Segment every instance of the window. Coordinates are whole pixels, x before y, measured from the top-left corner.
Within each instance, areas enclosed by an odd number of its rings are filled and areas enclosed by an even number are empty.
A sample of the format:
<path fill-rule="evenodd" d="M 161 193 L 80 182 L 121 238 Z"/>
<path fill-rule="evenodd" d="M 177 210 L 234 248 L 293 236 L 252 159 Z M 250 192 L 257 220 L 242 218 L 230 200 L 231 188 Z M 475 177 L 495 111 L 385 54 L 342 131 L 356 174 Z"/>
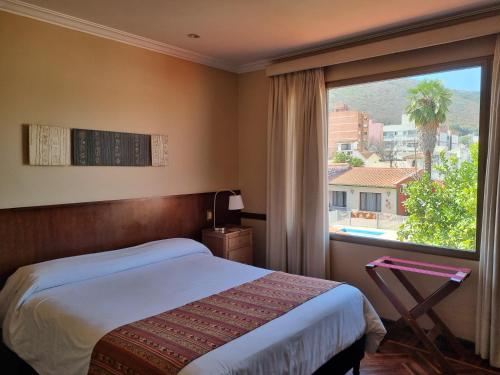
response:
<path fill-rule="evenodd" d="M 485 96 L 490 72 L 487 60 L 477 59 L 445 65 L 446 69 L 437 66 L 414 69 L 414 74 L 393 73 L 395 78 L 380 80 L 364 77 L 353 84 L 343 81 L 341 86 L 330 85 L 328 89 L 329 149 L 339 151 L 338 145 L 349 142 L 358 145 L 348 160 L 357 160 L 356 165 L 350 162 L 349 167 L 329 178 L 329 190 L 334 192 L 332 199 L 334 206 L 344 207 L 348 195 L 354 202 L 341 216 L 338 212 L 330 212 L 330 230 L 334 239 L 357 242 L 385 241 L 381 246 L 415 249 L 448 255 L 462 249 L 461 256 L 475 255 L 478 244 L 478 224 L 481 212 L 482 174 L 486 152 L 487 118 L 488 105 Z M 341 229 L 347 226 L 362 229 L 375 228 L 374 235 L 356 239 L 355 234 L 347 234 Z M 342 121 L 343 133 L 334 128 L 341 123 L 336 116 L 344 116 Z M 372 211 L 378 214 L 358 215 L 351 211 Z M 347 193 L 336 195 L 337 188 L 349 187 Z M 347 119 L 343 111 L 358 114 Z M 329 154 L 329 164 L 335 159 L 335 154 Z M 342 134 L 349 132 L 349 139 L 341 139 Z M 367 133 L 357 132 L 366 126 Z M 356 195 L 360 202 L 356 208 Z"/>
<path fill-rule="evenodd" d="M 368 211 L 381 212 L 381 194 L 379 193 L 375 193 L 361 192 L 360 195 L 360 210 L 363 211 Z"/>
<path fill-rule="evenodd" d="M 333 207 L 346 207 L 346 192 L 342 191 L 333 191 L 332 194 L 332 203 Z"/>

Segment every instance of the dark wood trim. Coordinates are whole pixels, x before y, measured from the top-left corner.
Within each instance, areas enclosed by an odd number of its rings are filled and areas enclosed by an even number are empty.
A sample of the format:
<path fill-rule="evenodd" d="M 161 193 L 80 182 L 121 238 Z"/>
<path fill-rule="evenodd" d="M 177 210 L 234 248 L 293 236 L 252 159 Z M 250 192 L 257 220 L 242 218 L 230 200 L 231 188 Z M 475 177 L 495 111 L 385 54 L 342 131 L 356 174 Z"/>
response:
<path fill-rule="evenodd" d="M 420 68 L 424 66 L 434 66 L 451 62 L 462 61 L 493 55 L 495 46 L 496 38 L 495 34 L 486 36 L 416 49 L 399 52 L 341 63 L 325 67 L 325 78 L 326 82 L 339 82 L 335 85 L 344 85 L 349 84 L 349 79 L 353 79 L 353 83 L 357 83 L 355 79 L 365 76 L 369 76 L 373 77 L 377 75 L 381 76 L 385 73 L 391 76 L 395 72 L 402 69 L 406 71 L 410 69 Z"/>
<path fill-rule="evenodd" d="M 389 248 L 404 251 L 429 254 L 439 256 L 465 259 L 479 261 L 479 252 L 468 251 L 437 247 L 410 243 L 393 240 L 381 239 L 340 234 L 330 233 L 330 240 L 335 241 L 357 244 L 380 248 Z"/>
<path fill-rule="evenodd" d="M 485 68 L 489 65 L 492 58 L 490 55 L 486 57 L 481 57 L 443 63 L 435 64 L 413 68 L 404 68 L 389 72 L 370 75 L 364 75 L 360 77 L 351 78 L 343 80 L 331 81 L 327 83 L 327 89 L 373 82 L 401 78 L 416 75 L 432 73 L 445 70 L 454 70 L 477 66 Z M 483 88 L 480 95 L 482 100 L 482 94 Z"/>
<path fill-rule="evenodd" d="M 19 267 L 30 264 L 58 258 L 123 248 L 155 240 L 176 237 L 184 237 L 201 240 L 201 230 L 213 224 L 207 220 L 207 211 L 212 209 L 214 192 L 145 198 L 62 204 L 43 206 L 0 209 L 0 287 L 6 278 Z M 217 224 L 240 224 L 240 212 L 227 210 L 230 192 L 223 192 L 218 195 L 217 206 Z"/>
<path fill-rule="evenodd" d="M 91 201 L 68 203 L 63 203 L 44 205 L 29 206 L 25 206 L 6 208 L 1 208 L 0 213 L 10 211 L 14 212 L 19 211 L 30 210 L 28 211 L 36 210 L 40 210 L 60 208 L 70 207 L 89 206 L 104 205 L 118 203 L 136 202 L 145 201 L 149 201 L 153 200 L 178 197 L 179 198 L 184 197 L 188 197 L 202 194 L 205 195 L 214 195 L 216 192 L 205 192 L 201 193 L 178 194 L 163 196 L 144 197 L 134 198 L 115 199 L 98 201 Z M 239 190 L 234 190 L 235 192 L 239 192 Z"/>
<path fill-rule="evenodd" d="M 244 219 L 250 219 L 266 221 L 266 214 L 259 213 L 245 212 L 241 212 L 241 218 Z"/>
<path fill-rule="evenodd" d="M 438 29 L 449 26 L 493 16 L 500 14 L 500 5 L 481 7 L 467 11 L 460 11 L 454 14 L 442 17 L 437 17 L 430 20 L 415 22 L 405 26 L 390 27 L 376 32 L 368 32 L 331 43 L 327 43 L 307 51 L 288 55 L 281 58 L 274 59 L 272 64 L 279 63 L 333 51 L 385 40 L 425 31 Z"/>
<path fill-rule="evenodd" d="M 488 148 L 490 117 L 491 96 L 492 70 L 493 56 L 485 58 L 481 65 L 482 70 L 481 75 L 482 80 L 481 84 L 480 103 L 479 145 L 478 166 L 478 185 L 477 208 L 476 250 L 478 259 L 480 255 L 480 247 L 482 227 L 482 221 L 484 194 L 485 179 L 486 173 Z"/>

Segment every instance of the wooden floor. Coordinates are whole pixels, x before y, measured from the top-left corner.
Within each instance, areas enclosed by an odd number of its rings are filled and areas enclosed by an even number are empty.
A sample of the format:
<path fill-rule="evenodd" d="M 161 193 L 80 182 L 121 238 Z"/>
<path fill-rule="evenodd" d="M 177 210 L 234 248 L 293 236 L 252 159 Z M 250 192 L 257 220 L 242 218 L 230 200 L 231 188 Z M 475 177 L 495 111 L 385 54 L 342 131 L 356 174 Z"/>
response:
<path fill-rule="evenodd" d="M 378 353 L 371 355 L 366 355 L 361 365 L 361 375 L 434 375 L 441 374 L 435 366 L 429 361 L 427 353 L 415 338 L 413 334 L 405 329 L 399 329 L 395 327 L 389 327 L 389 333 L 379 349 Z M 491 374 L 496 375 L 500 375 L 500 369 L 491 368 L 481 359 L 473 354 L 473 346 L 465 344 L 469 356 L 464 360 L 454 359 L 452 353 L 447 352 L 445 343 L 438 343 L 441 349 L 447 356 L 449 362 L 455 370 L 457 374 L 472 375 L 487 375 Z"/>

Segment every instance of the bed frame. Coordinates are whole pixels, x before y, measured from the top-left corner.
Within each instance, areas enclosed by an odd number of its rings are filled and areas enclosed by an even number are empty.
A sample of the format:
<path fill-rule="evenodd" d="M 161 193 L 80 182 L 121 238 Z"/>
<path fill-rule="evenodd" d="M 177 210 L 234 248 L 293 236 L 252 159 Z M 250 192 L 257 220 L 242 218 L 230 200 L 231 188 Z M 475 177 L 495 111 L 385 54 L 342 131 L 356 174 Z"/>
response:
<path fill-rule="evenodd" d="M 319 369 L 315 373 L 315 375 L 343 375 L 352 369 L 352 375 L 360 375 L 360 361 L 364 358 L 365 348 L 365 335 L 347 348 L 337 354 Z"/>
<path fill-rule="evenodd" d="M 123 248 L 159 239 L 178 237 L 201 239 L 201 230 L 211 224 L 206 221 L 207 211 L 212 207 L 214 192 L 161 197 L 67 204 L 5 209 L 0 210 L 0 289 L 8 277 L 19 267 L 26 265 L 58 258 Z M 341 375 L 352 369 L 354 375 L 359 374 L 359 364 L 364 354 L 364 337 L 339 353 L 319 369 L 316 374 Z M 36 374 L 33 369 L 1 343 L 0 352 L 0 372 L 15 375 L 29 375 Z M 239 211 L 227 211 L 229 193 L 221 193 L 217 203 L 218 218 L 224 224 L 240 224 Z"/>
<path fill-rule="evenodd" d="M 364 356 L 365 342 L 365 335 L 363 337 L 330 359 L 330 360 L 314 373 L 314 375 L 343 375 L 352 369 L 353 371 L 353 375 L 360 375 L 360 363 Z M 1 372 L 11 375 L 38 375 L 30 366 L 11 351 L 2 343 L 0 350 L 0 354 Z"/>

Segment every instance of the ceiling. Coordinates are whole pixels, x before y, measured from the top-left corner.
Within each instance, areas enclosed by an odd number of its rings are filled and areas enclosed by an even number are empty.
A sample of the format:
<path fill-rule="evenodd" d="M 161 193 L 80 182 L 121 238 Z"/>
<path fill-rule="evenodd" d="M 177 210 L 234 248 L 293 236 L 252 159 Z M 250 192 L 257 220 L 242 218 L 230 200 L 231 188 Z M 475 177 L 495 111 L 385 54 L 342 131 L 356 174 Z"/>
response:
<path fill-rule="evenodd" d="M 86 0 L 24 0 L 28 3 L 133 34 L 199 54 L 237 69 L 242 67 L 315 48 L 358 35 L 377 31 L 500 3 L 499 0 L 289 0 Z M 201 38 L 193 39 L 186 37 L 190 33 L 200 34 Z M 6 0 L 12 2 L 20 2 L 16 0 Z"/>

